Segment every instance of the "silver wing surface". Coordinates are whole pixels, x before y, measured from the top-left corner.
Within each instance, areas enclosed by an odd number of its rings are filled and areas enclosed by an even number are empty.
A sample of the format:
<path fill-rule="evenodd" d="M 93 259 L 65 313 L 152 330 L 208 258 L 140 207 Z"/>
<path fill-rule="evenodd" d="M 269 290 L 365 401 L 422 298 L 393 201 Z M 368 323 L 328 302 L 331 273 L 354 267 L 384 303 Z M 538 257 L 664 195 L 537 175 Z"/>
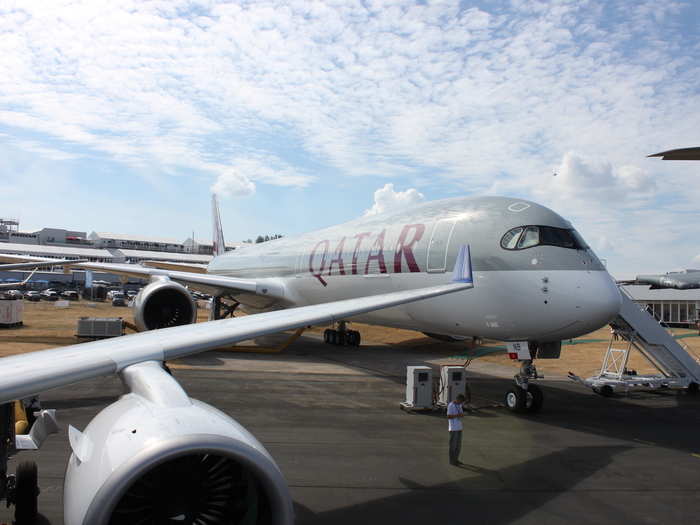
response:
<path fill-rule="evenodd" d="M 470 269 L 457 264 L 454 273 L 469 271 L 451 283 L 424 288 L 332 302 L 229 319 L 186 325 L 123 336 L 118 338 L 74 345 L 9 357 L 0 358 L 0 403 L 24 398 L 46 390 L 93 378 L 114 374 L 131 365 L 142 362 L 172 360 L 260 336 L 300 327 L 327 323 L 380 309 L 466 290 L 473 287 Z"/>
<path fill-rule="evenodd" d="M 6 262 L 10 264 L 0 264 L 0 270 L 30 269 L 35 268 L 44 268 L 54 266 L 65 266 L 87 262 L 85 259 L 76 260 L 66 259 L 57 259 L 33 257 L 22 256 L 18 256 L 7 254 L 0 254 L 0 262 Z"/>
<path fill-rule="evenodd" d="M 220 295 L 228 293 L 245 292 L 280 298 L 284 298 L 284 288 L 273 279 L 258 280 L 252 279 L 241 279 L 207 274 L 205 267 L 184 266 L 185 270 L 156 268 L 124 263 L 101 263 L 70 260 L 60 260 L 29 256 L 21 256 L 0 254 L 0 261 L 26 262 L 30 264 L 35 262 L 43 266 L 60 265 L 105 272 L 123 276 L 147 279 L 159 276 L 164 276 L 191 288 L 205 292 L 212 295 Z M 179 266 L 175 263 L 169 263 L 171 269 Z M 160 267 L 166 263 L 158 263 Z"/>
<path fill-rule="evenodd" d="M 640 284 L 649 284 L 653 288 L 693 289 L 700 288 L 700 271 L 690 271 L 686 272 L 674 272 L 665 274 L 649 275 L 640 275 L 631 283 Z"/>
<path fill-rule="evenodd" d="M 29 281 L 37 270 L 36 267 L 23 281 L 19 282 L 4 283 L 0 284 L 0 289 L 16 288 L 25 284 Z"/>
<path fill-rule="evenodd" d="M 196 264 L 190 263 L 190 264 L 162 261 L 143 261 L 141 265 L 148 267 L 179 271 L 183 271 L 203 274 L 207 272 L 207 264 Z"/>

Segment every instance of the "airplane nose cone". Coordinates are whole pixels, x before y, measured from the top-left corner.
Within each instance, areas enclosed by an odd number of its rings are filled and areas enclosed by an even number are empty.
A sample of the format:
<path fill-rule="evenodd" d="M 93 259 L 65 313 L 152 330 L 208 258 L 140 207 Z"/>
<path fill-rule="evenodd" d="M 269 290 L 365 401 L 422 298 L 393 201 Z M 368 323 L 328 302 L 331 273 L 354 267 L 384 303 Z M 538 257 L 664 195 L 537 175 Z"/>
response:
<path fill-rule="evenodd" d="M 610 322 L 620 311 L 622 300 L 619 289 L 611 276 L 607 272 L 601 271 L 599 272 L 592 272 L 582 287 L 581 292 L 577 295 L 579 299 L 576 306 L 579 321 L 586 325 L 590 330 L 594 330 Z"/>

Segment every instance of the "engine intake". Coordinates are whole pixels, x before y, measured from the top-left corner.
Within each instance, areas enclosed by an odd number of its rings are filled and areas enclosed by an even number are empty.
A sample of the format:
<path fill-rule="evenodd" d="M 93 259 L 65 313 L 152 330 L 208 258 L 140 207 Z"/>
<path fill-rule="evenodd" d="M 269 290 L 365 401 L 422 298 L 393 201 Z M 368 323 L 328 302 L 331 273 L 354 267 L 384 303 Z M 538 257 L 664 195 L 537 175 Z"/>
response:
<path fill-rule="evenodd" d="M 134 317 L 135 323 L 140 331 L 144 331 L 195 323 L 197 316 L 197 308 L 196 303 L 187 289 L 178 283 L 172 281 L 165 276 L 151 283 L 142 289 L 137 296 L 134 303 Z"/>
<path fill-rule="evenodd" d="M 64 520 L 67 525 L 121 525 L 141 523 L 180 523 L 184 525 L 225 525 L 243 523 L 254 525 L 292 525 L 294 520 L 291 496 L 282 474 L 272 458 L 255 437 L 229 416 L 206 404 L 188 397 L 180 385 L 154 361 L 127 367 L 120 375 L 131 391 L 103 410 L 92 420 L 83 433 L 71 428 L 69 434 L 73 453 L 70 458 L 64 482 Z"/>

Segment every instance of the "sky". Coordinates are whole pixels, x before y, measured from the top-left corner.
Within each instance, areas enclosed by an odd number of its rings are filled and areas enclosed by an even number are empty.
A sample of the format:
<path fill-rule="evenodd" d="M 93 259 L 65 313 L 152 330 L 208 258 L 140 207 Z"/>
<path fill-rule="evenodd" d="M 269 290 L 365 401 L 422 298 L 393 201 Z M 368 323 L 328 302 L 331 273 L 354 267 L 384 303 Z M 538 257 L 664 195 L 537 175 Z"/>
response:
<path fill-rule="evenodd" d="M 194 233 L 198 241 L 210 239 L 210 192 L 221 195 L 222 220 L 227 241 L 238 241 L 264 234 L 292 235 L 417 202 L 464 195 L 500 195 L 529 199 L 554 209 L 574 224 L 617 278 L 699 266 L 700 163 L 663 161 L 645 155 L 677 147 L 700 146 L 700 1 L 681 1 L 392 1 L 198 1 L 4 0 L 0 6 L 0 215 L 19 218 L 23 230 L 46 227 L 139 234 L 184 239 Z"/>

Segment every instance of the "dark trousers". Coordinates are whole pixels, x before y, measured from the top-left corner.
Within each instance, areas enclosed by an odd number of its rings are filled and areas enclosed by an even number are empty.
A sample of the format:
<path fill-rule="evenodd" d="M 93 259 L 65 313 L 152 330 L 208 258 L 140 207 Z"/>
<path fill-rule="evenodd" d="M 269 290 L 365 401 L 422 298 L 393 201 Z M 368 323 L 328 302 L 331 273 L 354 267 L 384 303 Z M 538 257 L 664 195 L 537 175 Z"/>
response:
<path fill-rule="evenodd" d="M 462 430 L 458 431 L 449 431 L 449 460 L 451 464 L 455 464 L 458 462 L 461 450 L 462 440 Z"/>

